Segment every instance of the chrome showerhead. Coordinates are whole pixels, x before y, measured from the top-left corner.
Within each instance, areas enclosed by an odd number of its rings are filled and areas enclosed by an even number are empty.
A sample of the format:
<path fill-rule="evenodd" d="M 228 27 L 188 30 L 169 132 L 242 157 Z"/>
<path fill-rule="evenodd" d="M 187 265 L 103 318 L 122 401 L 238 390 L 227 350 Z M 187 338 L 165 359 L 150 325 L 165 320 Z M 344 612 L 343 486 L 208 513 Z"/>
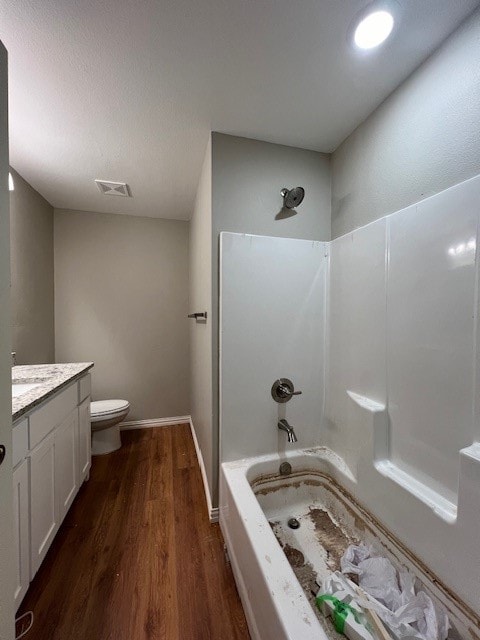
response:
<path fill-rule="evenodd" d="M 301 204 L 304 198 L 305 192 L 304 188 L 300 187 L 296 187 L 288 191 L 287 187 L 281 190 L 281 194 L 284 199 L 284 206 L 289 209 L 293 209 Z"/>

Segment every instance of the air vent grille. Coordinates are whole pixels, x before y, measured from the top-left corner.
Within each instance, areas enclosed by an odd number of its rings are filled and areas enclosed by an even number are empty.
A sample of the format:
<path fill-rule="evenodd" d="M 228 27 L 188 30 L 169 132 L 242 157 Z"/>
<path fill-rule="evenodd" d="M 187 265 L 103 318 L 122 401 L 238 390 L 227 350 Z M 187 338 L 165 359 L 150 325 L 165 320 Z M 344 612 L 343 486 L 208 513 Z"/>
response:
<path fill-rule="evenodd" d="M 108 181 L 96 179 L 95 181 L 100 191 L 104 195 L 112 195 L 126 197 L 131 197 L 131 193 L 128 184 L 122 182 L 118 182 Z"/>

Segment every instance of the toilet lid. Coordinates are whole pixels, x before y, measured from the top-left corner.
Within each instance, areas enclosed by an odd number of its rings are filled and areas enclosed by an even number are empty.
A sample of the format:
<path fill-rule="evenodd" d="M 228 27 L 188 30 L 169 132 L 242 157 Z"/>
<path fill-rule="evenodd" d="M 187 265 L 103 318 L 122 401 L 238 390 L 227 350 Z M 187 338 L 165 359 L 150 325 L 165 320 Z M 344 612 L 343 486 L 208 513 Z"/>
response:
<path fill-rule="evenodd" d="M 129 402 L 121 399 L 114 399 L 110 400 L 94 401 L 90 403 L 91 416 L 98 416 L 107 414 L 116 413 L 123 411 L 129 408 Z"/>

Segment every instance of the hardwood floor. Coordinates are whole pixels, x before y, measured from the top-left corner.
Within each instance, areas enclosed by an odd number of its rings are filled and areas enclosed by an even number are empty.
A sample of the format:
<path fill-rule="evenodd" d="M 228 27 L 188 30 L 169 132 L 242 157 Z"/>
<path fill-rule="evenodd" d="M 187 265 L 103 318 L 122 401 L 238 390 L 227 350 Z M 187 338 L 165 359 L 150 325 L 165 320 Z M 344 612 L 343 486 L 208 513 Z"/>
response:
<path fill-rule="evenodd" d="M 34 610 L 35 623 L 25 640 L 224 640 L 249 638 L 245 619 L 230 567 L 225 559 L 219 526 L 208 522 L 202 481 L 188 424 L 175 426 L 122 432 L 122 449 L 109 455 L 94 458 L 90 480 L 83 485 L 43 564 L 31 585 L 19 612 Z"/>

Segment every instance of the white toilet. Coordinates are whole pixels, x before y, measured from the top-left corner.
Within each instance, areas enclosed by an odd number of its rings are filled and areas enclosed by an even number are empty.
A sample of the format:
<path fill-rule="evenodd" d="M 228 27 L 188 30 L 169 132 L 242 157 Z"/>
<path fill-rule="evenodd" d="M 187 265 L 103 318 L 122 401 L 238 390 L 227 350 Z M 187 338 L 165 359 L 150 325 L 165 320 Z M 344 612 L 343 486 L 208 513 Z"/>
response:
<path fill-rule="evenodd" d="M 91 451 L 92 455 L 103 455 L 115 451 L 121 447 L 121 442 L 119 424 L 124 420 L 128 413 L 130 408 L 129 402 L 121 399 L 94 401 L 90 404 L 91 412 L 92 447 Z"/>

